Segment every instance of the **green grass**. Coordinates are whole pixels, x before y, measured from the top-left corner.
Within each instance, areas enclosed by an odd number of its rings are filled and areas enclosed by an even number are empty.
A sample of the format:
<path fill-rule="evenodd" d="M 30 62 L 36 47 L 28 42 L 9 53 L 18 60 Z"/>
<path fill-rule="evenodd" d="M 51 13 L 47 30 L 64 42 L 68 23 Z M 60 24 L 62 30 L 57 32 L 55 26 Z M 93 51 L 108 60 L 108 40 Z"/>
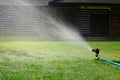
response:
<path fill-rule="evenodd" d="M 8 41 L 4 42 L 0 42 L 0 80 L 119 80 L 120 78 L 120 71 L 116 66 L 103 62 L 95 60 L 94 59 L 94 54 L 88 50 L 87 50 L 80 45 L 82 43 L 78 42 L 63 42 L 55 41 L 57 42 L 33 41 Z M 120 42 L 118 41 L 94 41 L 92 42 L 88 42 L 89 45 L 93 48 L 99 48 L 101 49 L 101 53 L 100 56 L 107 59 L 116 61 L 120 61 L 120 45 L 119 47 Z"/>

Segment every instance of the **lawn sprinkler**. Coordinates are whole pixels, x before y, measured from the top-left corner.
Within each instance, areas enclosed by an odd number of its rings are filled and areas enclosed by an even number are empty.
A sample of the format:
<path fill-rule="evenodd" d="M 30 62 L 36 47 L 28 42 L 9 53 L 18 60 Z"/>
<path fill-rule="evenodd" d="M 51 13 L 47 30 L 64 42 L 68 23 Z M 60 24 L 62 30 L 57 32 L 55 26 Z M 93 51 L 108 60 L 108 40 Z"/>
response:
<path fill-rule="evenodd" d="M 109 63 L 118 67 L 119 71 L 120 69 L 120 64 L 119 63 L 108 60 L 105 59 L 101 57 L 99 57 L 100 50 L 97 48 L 96 49 L 92 49 L 92 53 L 93 52 L 96 54 L 94 59 L 97 60 L 98 60 Z"/>
<path fill-rule="evenodd" d="M 97 47 L 96 49 L 92 49 L 92 50 L 96 55 L 95 54 L 95 59 L 98 60 L 99 58 L 99 53 L 100 51 Z"/>

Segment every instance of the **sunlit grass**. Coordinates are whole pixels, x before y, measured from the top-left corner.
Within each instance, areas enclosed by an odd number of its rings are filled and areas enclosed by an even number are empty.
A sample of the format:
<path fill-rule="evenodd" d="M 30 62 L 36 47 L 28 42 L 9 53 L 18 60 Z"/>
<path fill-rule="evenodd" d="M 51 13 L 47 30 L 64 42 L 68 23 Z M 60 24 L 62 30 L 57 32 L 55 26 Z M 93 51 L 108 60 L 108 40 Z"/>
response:
<path fill-rule="evenodd" d="M 3 80 L 119 80 L 120 78 L 119 73 L 120 75 L 120 70 L 116 69 L 118 68 L 113 65 L 103 62 L 94 60 L 94 52 L 93 54 L 88 50 L 87 50 L 80 45 L 80 42 L 61 42 L 57 41 L 55 42 L 35 41 L 27 41 L 29 42 L 21 41 L 12 41 L 10 42 L 0 42 L 0 79 Z M 108 41 L 104 42 L 88 42 L 89 45 L 93 48 L 99 48 L 101 49 L 101 53 L 100 56 L 107 59 L 112 60 L 119 61 L 120 46 L 119 48 L 119 46 L 120 42 L 111 42 Z"/>

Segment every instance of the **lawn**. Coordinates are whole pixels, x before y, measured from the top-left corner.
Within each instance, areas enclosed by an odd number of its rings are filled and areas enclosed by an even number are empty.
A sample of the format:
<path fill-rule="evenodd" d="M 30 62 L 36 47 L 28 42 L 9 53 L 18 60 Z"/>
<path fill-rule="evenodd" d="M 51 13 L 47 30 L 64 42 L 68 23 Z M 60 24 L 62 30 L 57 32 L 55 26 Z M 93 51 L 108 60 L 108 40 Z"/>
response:
<path fill-rule="evenodd" d="M 6 42 L 2 41 L 4 42 L 0 42 L 0 80 L 119 80 L 120 78 L 120 70 L 115 66 L 101 61 L 95 60 L 94 61 L 94 56 L 95 54 L 85 48 L 83 44 L 81 46 L 81 42 L 71 42 L 57 41 L 51 42 L 53 41 L 4 41 Z M 87 43 L 93 48 L 100 48 L 101 53 L 100 56 L 106 59 L 114 61 L 120 61 L 120 41 L 88 41 Z"/>

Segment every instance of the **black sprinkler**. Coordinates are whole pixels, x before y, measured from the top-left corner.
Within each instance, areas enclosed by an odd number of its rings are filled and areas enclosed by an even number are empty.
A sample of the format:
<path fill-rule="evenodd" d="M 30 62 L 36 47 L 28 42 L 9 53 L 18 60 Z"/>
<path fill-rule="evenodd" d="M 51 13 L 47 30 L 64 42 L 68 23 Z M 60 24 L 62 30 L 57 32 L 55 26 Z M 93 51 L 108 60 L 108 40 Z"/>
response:
<path fill-rule="evenodd" d="M 92 49 L 92 50 L 96 55 L 95 54 L 95 59 L 98 59 L 99 57 L 99 53 L 100 51 L 97 47 L 96 49 Z"/>
<path fill-rule="evenodd" d="M 112 64 L 118 67 L 119 71 L 120 69 L 120 64 L 109 60 L 107 60 L 101 57 L 99 57 L 99 53 L 100 51 L 97 47 L 96 49 L 92 49 L 92 53 L 93 51 L 96 55 L 95 56 L 95 60 L 99 60 L 104 62 Z"/>

